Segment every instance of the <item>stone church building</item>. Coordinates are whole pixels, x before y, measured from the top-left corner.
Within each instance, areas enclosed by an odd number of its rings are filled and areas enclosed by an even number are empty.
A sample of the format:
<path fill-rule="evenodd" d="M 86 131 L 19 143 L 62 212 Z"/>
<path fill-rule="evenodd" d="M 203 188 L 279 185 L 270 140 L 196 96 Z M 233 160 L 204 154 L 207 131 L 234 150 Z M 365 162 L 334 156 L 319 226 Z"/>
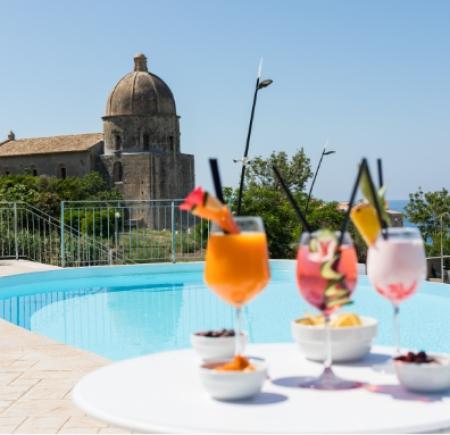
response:
<path fill-rule="evenodd" d="M 181 153 L 179 120 L 173 95 L 170 89 L 163 80 L 148 70 L 146 57 L 141 53 L 134 57 L 134 70 L 118 81 L 109 95 L 103 120 L 103 133 L 82 134 L 33 138 L 16 138 L 13 132 L 10 132 L 6 141 L 0 142 L 0 175 L 30 172 L 36 176 L 41 175 L 56 176 L 62 178 L 70 176 L 82 176 L 92 171 L 99 171 L 113 186 L 117 187 L 126 200 L 140 200 L 184 198 L 194 186 L 194 155 Z"/>

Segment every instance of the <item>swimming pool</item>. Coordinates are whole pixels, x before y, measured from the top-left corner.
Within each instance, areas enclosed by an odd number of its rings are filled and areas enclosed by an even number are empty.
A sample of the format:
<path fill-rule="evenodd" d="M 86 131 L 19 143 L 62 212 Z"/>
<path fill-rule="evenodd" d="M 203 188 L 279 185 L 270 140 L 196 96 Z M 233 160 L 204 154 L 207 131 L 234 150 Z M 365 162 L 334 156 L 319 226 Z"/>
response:
<path fill-rule="evenodd" d="M 107 358 L 117 360 L 158 351 L 189 347 L 189 334 L 195 331 L 233 326 L 233 311 L 203 284 L 203 263 L 173 264 L 68 269 L 0 278 L 0 317 L 18 325 L 61 342 L 94 352 Z M 314 311 L 299 295 L 294 278 L 295 261 L 281 260 L 271 261 L 272 280 L 269 286 L 245 308 L 245 326 L 252 342 L 290 342 L 290 320 Z M 416 295 L 401 306 L 401 340 L 404 347 L 436 351 L 450 352 L 450 285 L 423 283 Z M 355 304 L 346 310 L 378 318 L 380 325 L 377 344 L 391 345 L 391 306 L 372 289 L 365 276 L 361 276 L 354 297 Z"/>

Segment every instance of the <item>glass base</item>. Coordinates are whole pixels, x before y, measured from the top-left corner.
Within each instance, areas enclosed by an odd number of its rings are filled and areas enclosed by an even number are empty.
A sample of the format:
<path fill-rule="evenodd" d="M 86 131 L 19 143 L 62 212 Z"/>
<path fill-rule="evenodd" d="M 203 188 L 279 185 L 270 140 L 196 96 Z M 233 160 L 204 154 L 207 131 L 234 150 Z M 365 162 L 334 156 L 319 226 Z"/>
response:
<path fill-rule="evenodd" d="M 334 390 L 344 390 L 358 388 L 362 387 L 363 383 L 356 381 L 349 380 L 343 379 L 335 375 L 331 367 L 327 367 L 318 378 L 312 378 L 301 383 L 298 387 L 312 389 L 333 391 Z"/>

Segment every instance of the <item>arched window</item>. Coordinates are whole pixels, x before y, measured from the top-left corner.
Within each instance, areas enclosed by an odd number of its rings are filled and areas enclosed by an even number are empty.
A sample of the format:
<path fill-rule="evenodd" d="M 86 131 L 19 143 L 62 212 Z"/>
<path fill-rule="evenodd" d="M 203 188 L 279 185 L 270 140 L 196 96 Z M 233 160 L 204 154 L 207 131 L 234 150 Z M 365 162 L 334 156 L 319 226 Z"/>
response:
<path fill-rule="evenodd" d="M 150 138 L 148 133 L 144 133 L 143 136 L 143 147 L 144 151 L 148 151 L 150 147 Z"/>
<path fill-rule="evenodd" d="M 118 162 L 114 162 L 113 167 L 113 181 L 116 182 L 122 182 L 123 178 L 123 170 L 122 163 L 117 161 Z"/>
<path fill-rule="evenodd" d="M 114 146 L 116 151 L 117 151 L 121 150 L 122 146 L 122 140 L 120 134 L 115 134 L 114 137 Z"/>
<path fill-rule="evenodd" d="M 175 151 L 174 146 L 174 138 L 173 136 L 169 136 L 169 147 L 170 151 L 174 152 Z"/>
<path fill-rule="evenodd" d="M 32 168 L 32 174 L 33 176 L 37 176 L 38 174 L 37 170 L 34 168 Z"/>
<path fill-rule="evenodd" d="M 66 167 L 61 165 L 59 168 L 59 177 L 62 179 L 66 179 L 67 175 L 67 171 Z"/>

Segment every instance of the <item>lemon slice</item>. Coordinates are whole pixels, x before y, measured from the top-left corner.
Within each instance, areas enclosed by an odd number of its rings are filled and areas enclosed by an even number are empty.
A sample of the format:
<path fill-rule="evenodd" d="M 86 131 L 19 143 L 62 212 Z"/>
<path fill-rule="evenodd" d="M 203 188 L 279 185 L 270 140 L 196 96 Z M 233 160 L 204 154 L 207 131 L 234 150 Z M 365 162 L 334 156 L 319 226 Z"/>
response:
<path fill-rule="evenodd" d="M 352 208 L 351 213 L 351 219 L 362 237 L 367 245 L 370 246 L 374 244 L 381 229 L 379 221 L 375 208 L 371 204 L 367 203 L 363 203 L 357 205 Z"/>
<path fill-rule="evenodd" d="M 332 320 L 331 325 L 333 327 L 348 327 L 361 326 L 362 322 L 360 318 L 357 314 L 351 313 L 345 313 L 338 316 Z"/>
<path fill-rule="evenodd" d="M 315 324 L 313 319 L 309 317 L 304 317 L 306 318 L 301 318 L 296 320 L 296 323 L 307 326 L 314 326 Z"/>
<path fill-rule="evenodd" d="M 312 316 L 311 314 L 305 314 L 305 317 L 296 320 L 296 323 L 309 326 L 317 326 L 324 325 L 324 317 L 321 315 Z"/>

